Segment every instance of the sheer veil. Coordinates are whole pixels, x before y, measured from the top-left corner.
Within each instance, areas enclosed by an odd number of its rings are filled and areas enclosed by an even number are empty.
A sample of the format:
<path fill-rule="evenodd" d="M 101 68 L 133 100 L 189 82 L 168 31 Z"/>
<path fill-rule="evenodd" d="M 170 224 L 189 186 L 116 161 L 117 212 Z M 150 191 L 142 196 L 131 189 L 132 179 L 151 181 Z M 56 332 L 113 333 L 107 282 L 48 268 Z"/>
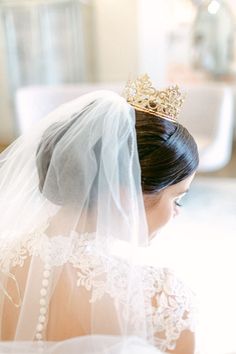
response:
<path fill-rule="evenodd" d="M 141 186 L 141 175 L 137 148 L 135 128 L 135 111 L 123 98 L 110 91 L 97 91 L 81 97 L 58 108 L 34 127 L 30 133 L 22 136 L 12 145 L 0 155 L 0 260 L 1 264 L 0 281 L 1 288 L 0 295 L 2 340 L 23 341 L 58 341 L 74 337 L 87 336 L 95 335 L 131 336 L 153 339 L 153 330 L 150 319 L 152 310 L 151 304 L 145 303 L 145 292 L 153 291 L 144 287 L 143 282 L 144 275 L 136 265 L 131 251 L 121 262 L 115 253 L 119 242 L 124 242 L 132 247 L 148 245 L 148 233 Z"/>

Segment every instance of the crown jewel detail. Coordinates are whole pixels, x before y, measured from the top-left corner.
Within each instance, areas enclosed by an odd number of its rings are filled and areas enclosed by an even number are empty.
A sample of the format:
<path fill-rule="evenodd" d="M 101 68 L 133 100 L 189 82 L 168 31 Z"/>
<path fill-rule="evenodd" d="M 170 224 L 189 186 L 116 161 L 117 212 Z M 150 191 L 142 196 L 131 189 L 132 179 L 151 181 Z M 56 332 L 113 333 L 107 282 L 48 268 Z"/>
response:
<path fill-rule="evenodd" d="M 144 74 L 145 75 L 140 76 L 134 81 L 130 80 L 128 81 L 124 90 L 124 96 L 129 104 L 138 110 L 146 112 L 160 117 L 169 120 L 176 122 L 185 98 L 183 94 L 180 91 L 177 85 L 169 87 L 163 90 L 157 90 L 153 87 L 150 79 L 148 75 Z"/>

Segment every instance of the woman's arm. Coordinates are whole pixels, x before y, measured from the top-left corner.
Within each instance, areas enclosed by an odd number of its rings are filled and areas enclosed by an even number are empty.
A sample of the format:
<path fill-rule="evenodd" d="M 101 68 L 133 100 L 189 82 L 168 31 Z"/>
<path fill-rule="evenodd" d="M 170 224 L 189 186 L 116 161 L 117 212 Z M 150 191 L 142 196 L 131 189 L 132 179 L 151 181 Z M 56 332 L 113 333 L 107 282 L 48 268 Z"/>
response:
<path fill-rule="evenodd" d="M 189 330 L 183 330 L 185 331 L 181 332 L 179 339 L 176 342 L 176 346 L 174 350 L 168 350 L 169 353 L 174 354 L 194 354 L 195 350 L 195 334 Z"/>

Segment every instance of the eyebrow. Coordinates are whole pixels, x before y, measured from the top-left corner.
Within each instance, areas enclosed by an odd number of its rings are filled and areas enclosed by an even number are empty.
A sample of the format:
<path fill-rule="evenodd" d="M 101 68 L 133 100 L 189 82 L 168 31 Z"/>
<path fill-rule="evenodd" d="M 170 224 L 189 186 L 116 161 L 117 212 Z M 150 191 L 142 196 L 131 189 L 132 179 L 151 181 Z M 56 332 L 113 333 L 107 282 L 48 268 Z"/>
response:
<path fill-rule="evenodd" d="M 189 189 L 186 190 L 178 193 L 177 195 L 180 195 L 185 194 L 189 192 Z"/>

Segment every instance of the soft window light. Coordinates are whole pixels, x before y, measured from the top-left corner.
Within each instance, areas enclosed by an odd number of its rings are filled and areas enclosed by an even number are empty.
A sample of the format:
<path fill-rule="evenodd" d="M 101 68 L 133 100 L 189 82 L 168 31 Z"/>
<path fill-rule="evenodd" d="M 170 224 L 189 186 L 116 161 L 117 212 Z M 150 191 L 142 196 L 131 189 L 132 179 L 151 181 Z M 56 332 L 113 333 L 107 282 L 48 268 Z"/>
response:
<path fill-rule="evenodd" d="M 216 14 L 218 11 L 220 7 L 220 5 L 218 1 L 214 0 L 212 0 L 208 6 L 208 12 L 211 14 Z"/>

